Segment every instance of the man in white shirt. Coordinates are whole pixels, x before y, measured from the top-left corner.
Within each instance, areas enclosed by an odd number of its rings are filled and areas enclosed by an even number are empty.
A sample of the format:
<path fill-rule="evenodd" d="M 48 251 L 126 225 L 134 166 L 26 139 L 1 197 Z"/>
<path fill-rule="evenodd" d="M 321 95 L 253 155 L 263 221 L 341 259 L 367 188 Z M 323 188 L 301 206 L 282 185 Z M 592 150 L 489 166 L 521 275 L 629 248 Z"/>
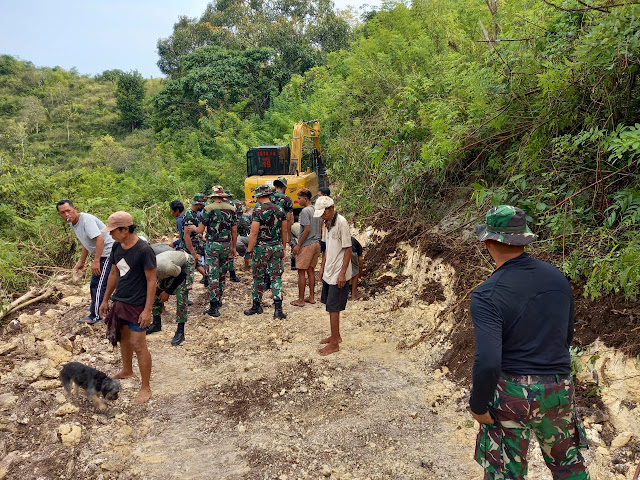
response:
<path fill-rule="evenodd" d="M 352 249 L 351 236 L 348 223 L 344 217 L 336 213 L 333 199 L 328 196 L 321 196 L 316 200 L 314 217 L 322 217 L 324 222 L 322 230 L 322 238 L 326 245 L 319 274 L 323 284 L 321 296 L 321 302 L 325 304 L 330 316 L 330 323 L 331 335 L 319 342 L 326 345 L 318 351 L 322 356 L 337 352 L 342 341 L 339 329 L 340 312 L 345 310 L 350 286 L 349 282 L 352 277 L 351 260 Z"/>
<path fill-rule="evenodd" d="M 81 256 L 74 267 L 74 271 L 84 271 L 86 267 L 86 259 L 89 254 L 93 256 L 91 267 L 92 274 L 90 287 L 91 293 L 91 303 L 88 316 L 77 321 L 93 324 L 102 320 L 99 315 L 98 310 L 104 296 L 107 284 L 107 279 L 111 268 L 109 259 L 114 239 L 107 233 L 100 232 L 106 226 L 102 221 L 89 213 L 79 212 L 71 201 L 66 199 L 59 201 L 56 205 L 59 216 L 66 220 L 76 235 L 82 246 Z"/>

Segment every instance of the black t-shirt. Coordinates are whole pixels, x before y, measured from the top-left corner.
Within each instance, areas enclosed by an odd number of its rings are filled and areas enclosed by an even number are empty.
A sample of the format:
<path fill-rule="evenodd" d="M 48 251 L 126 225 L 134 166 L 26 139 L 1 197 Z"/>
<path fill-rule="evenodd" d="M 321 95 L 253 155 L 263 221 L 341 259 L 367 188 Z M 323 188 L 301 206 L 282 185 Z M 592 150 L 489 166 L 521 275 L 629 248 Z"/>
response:
<path fill-rule="evenodd" d="M 156 268 L 156 257 L 154 251 L 146 241 L 139 239 L 135 245 L 128 249 L 124 249 L 118 241 L 114 243 L 110 257 L 112 265 L 118 267 L 118 276 L 116 288 L 114 293 L 112 299 L 135 306 L 144 305 L 146 302 L 147 288 L 147 282 L 145 274 L 145 270 Z"/>
<path fill-rule="evenodd" d="M 363 256 L 363 248 L 359 241 L 352 236 L 351 238 L 352 246 L 352 252 L 356 254 L 359 257 Z"/>

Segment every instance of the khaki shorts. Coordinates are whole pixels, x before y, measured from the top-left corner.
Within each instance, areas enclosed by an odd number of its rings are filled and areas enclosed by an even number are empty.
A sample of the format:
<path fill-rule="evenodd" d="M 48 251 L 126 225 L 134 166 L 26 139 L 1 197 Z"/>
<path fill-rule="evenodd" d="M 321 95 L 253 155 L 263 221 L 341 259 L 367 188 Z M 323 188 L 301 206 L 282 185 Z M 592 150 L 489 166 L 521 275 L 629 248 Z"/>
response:
<path fill-rule="evenodd" d="M 301 270 L 306 270 L 309 268 L 315 268 L 317 264 L 318 259 L 320 255 L 320 246 L 319 242 L 315 242 L 309 245 L 301 247 L 296 257 L 296 269 Z"/>

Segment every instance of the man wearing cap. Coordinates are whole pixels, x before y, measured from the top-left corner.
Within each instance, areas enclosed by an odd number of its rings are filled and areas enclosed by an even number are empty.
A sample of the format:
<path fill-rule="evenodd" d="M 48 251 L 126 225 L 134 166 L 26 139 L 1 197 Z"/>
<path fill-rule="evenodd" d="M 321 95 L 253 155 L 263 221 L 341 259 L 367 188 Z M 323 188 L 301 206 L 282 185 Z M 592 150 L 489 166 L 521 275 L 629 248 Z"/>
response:
<path fill-rule="evenodd" d="M 322 356 L 339 351 L 339 345 L 342 341 L 339 328 L 340 312 L 345 310 L 350 287 L 349 282 L 352 276 L 351 262 L 352 248 L 351 237 L 348 223 L 344 217 L 336 212 L 333 199 L 328 196 L 322 196 L 316 199 L 314 217 L 321 217 L 324 222 L 322 232 L 322 237 L 327 245 L 323 256 L 319 275 L 322 280 L 321 302 L 326 305 L 326 310 L 330 316 L 330 336 L 319 342 L 326 345 L 318 351 Z"/>
<path fill-rule="evenodd" d="M 198 228 L 201 222 L 199 214 L 204 208 L 206 203 L 207 198 L 205 194 L 201 193 L 197 193 L 193 197 L 190 208 L 186 211 L 183 221 L 183 235 L 184 243 L 188 252 L 192 255 L 188 262 L 194 264 L 192 269 L 190 264 L 188 267 L 191 271 L 195 268 L 205 279 L 205 287 L 207 284 L 207 275 L 202 263 L 202 258 L 206 259 L 205 248 L 198 232 Z M 187 279 L 187 288 L 191 288 L 193 281 L 193 276 Z"/>
<path fill-rule="evenodd" d="M 106 317 L 107 331 L 108 338 L 114 346 L 120 341 L 121 348 L 122 370 L 111 377 L 120 379 L 134 376 L 132 364 L 133 352 L 137 356 L 141 378 L 141 389 L 133 403 L 138 404 L 148 401 L 151 396 L 150 381 L 152 361 L 146 342 L 146 329 L 151 323 L 152 308 L 157 285 L 156 274 L 156 256 L 151 246 L 134 233 L 136 227 L 130 214 L 119 210 L 110 216 L 106 226 L 102 231 L 109 232 L 115 241 L 110 258 L 112 266 L 109 275 L 104 299 L 99 309 L 100 315 Z M 110 307 L 109 299 L 114 299 Z"/>
<path fill-rule="evenodd" d="M 271 191 L 266 185 L 261 185 L 255 188 L 254 194 L 258 204 L 253 211 L 249 242 L 247 252 L 252 255 L 251 267 L 253 276 L 252 307 L 244 311 L 245 315 L 259 314 L 263 312 L 261 302 L 263 293 L 266 288 L 266 279 L 270 281 L 274 302 L 274 318 L 286 319 L 282 306 L 282 281 L 284 249 L 288 240 L 288 229 L 285 211 L 270 201 Z"/>
<path fill-rule="evenodd" d="M 93 324 L 102 320 L 98 311 L 106 289 L 110 268 L 109 259 L 113 243 L 113 240 L 109 234 L 101 231 L 105 226 L 103 222 L 93 215 L 83 212 L 79 212 L 71 201 L 65 199 L 58 202 L 56 206 L 58 214 L 68 222 L 82 246 L 81 256 L 74 267 L 74 271 L 83 271 L 86 267 L 86 260 L 89 253 L 94 257 L 91 266 L 92 275 L 90 284 L 91 302 L 89 309 L 89 315 L 77 321 Z"/>
<path fill-rule="evenodd" d="M 477 240 L 482 241 L 497 265 L 493 274 L 472 292 L 470 309 L 474 326 L 475 344 L 475 358 L 473 370 L 473 383 L 469 405 L 472 416 L 481 424 L 476 446 L 476 460 L 485 470 L 485 479 L 525 479 L 527 472 L 527 453 L 531 430 L 535 433 L 546 463 L 555 479 L 585 480 L 589 478 L 580 449 L 588 448 L 583 427 L 576 415 L 569 349 L 574 333 L 574 299 L 569 282 L 555 266 L 533 258 L 524 252 L 525 246 L 537 238 L 527 226 L 524 212 L 517 207 L 501 205 L 488 211 L 485 224 L 476 226 Z"/>
<path fill-rule="evenodd" d="M 234 198 L 232 192 L 229 190 L 224 190 L 225 194 L 227 194 L 227 198 L 226 202 L 235 207 L 236 215 L 238 222 L 238 229 L 240 226 L 240 220 L 243 215 L 243 202 Z M 234 261 L 233 257 L 229 257 L 229 264 L 228 269 L 230 276 L 230 280 L 233 282 L 240 282 L 240 279 L 237 277 L 235 269 Z M 238 237 L 242 234 L 238 233 Z M 237 249 L 237 243 L 236 246 Z"/>
<path fill-rule="evenodd" d="M 212 187 L 212 193 L 208 196 L 214 201 L 205 207 L 202 217 L 202 223 L 198 230 L 199 234 L 203 232 L 206 226 L 207 231 L 205 248 L 208 271 L 209 289 L 209 308 L 203 312 L 214 317 L 219 317 L 226 273 L 229 267 L 229 260 L 236 256 L 237 224 L 236 211 L 235 207 L 225 201 L 228 197 L 220 185 Z"/>

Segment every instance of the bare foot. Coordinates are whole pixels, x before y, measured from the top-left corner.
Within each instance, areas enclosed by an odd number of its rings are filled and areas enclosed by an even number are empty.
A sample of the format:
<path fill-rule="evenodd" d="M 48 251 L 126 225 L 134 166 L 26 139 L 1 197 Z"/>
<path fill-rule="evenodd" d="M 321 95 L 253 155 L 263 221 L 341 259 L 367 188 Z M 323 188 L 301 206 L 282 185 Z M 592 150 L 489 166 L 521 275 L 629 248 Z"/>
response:
<path fill-rule="evenodd" d="M 352 301 L 357 301 L 362 299 L 363 297 L 361 295 L 355 294 L 357 295 L 351 297 Z"/>
<path fill-rule="evenodd" d="M 110 378 L 115 379 L 122 379 L 131 378 L 135 376 L 136 375 L 132 372 L 134 371 L 128 372 L 122 370 L 121 371 L 111 376 Z"/>
<path fill-rule="evenodd" d="M 152 394 L 151 390 L 149 389 L 141 389 L 137 396 L 136 397 L 133 402 L 133 404 L 141 404 L 147 402 L 150 398 Z"/>
<path fill-rule="evenodd" d="M 316 302 L 313 298 L 307 297 L 303 300 L 307 303 L 311 304 L 315 304 Z"/>
<path fill-rule="evenodd" d="M 338 344 L 330 343 L 331 344 L 327 344 L 324 348 L 318 349 L 318 353 L 323 356 L 327 356 L 328 355 L 339 351 L 339 347 Z"/>
<path fill-rule="evenodd" d="M 318 343 L 323 344 L 330 344 L 332 339 L 330 338 L 332 337 L 328 337 L 323 339 Z M 338 337 L 338 343 L 342 343 L 342 341 L 341 337 Z"/>
<path fill-rule="evenodd" d="M 291 305 L 299 307 L 304 307 L 305 305 L 305 301 L 303 300 L 295 300 L 290 302 Z"/>

